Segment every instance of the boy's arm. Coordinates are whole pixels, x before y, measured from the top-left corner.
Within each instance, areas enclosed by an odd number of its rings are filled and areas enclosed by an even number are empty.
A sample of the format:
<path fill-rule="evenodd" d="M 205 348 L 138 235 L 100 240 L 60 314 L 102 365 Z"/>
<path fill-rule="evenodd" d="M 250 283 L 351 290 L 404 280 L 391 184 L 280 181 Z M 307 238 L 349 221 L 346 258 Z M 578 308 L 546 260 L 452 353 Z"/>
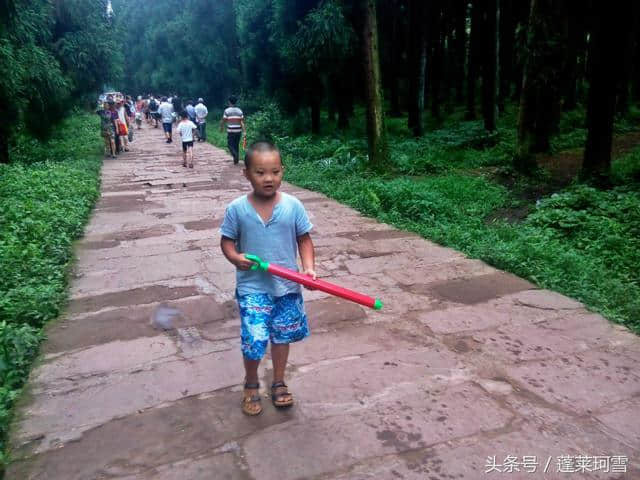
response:
<path fill-rule="evenodd" d="M 220 131 L 223 131 L 224 129 L 224 125 L 226 121 L 226 119 L 223 114 L 223 117 L 221 118 L 220 125 Z"/>
<path fill-rule="evenodd" d="M 243 116 L 241 120 L 241 124 L 243 135 L 247 136 L 246 135 L 246 128 L 244 118 Z"/>
<path fill-rule="evenodd" d="M 220 244 L 222 252 L 229 262 L 236 266 L 239 270 L 249 270 L 254 263 L 246 258 L 242 253 L 237 252 L 234 239 L 223 236 L 222 235 Z"/>
<path fill-rule="evenodd" d="M 310 276 L 315 280 L 316 279 L 315 264 L 315 256 L 313 242 L 308 232 L 302 235 L 297 237 L 297 242 L 302 263 L 303 273 Z"/>

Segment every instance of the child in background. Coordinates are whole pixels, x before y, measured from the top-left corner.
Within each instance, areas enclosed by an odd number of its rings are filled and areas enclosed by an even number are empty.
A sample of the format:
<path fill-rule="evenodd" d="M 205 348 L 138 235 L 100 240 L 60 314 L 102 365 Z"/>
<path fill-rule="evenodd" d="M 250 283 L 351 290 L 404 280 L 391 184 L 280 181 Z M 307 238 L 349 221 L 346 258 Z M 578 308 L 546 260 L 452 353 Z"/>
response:
<path fill-rule="evenodd" d="M 252 144 L 246 152 L 244 174 L 251 184 L 253 191 L 232 201 L 227 208 L 221 229 L 221 248 L 225 256 L 237 269 L 237 283 L 236 296 L 241 316 L 241 343 L 244 360 L 245 376 L 242 410 L 246 415 L 256 415 L 262 412 L 261 399 L 259 393 L 258 367 L 270 342 L 273 367 L 273 382 L 271 388 L 271 398 L 275 407 L 290 407 L 294 400 L 284 380 L 290 344 L 306 338 L 309 332 L 300 285 L 264 272 L 250 270 L 253 263 L 245 257 L 245 253 L 256 254 L 266 261 L 297 271 L 297 256 L 299 251 L 302 263 L 303 273 L 316 279 L 314 249 L 309 233 L 312 227 L 302 203 L 293 196 L 278 191 L 282 182 L 283 170 L 279 150 L 269 142 L 262 141 Z"/>
<path fill-rule="evenodd" d="M 176 127 L 182 139 L 183 159 L 183 166 L 187 168 L 187 160 L 189 168 L 194 168 L 193 159 L 193 132 L 197 127 L 188 117 L 188 113 L 184 111 L 180 114 L 181 120 Z"/>

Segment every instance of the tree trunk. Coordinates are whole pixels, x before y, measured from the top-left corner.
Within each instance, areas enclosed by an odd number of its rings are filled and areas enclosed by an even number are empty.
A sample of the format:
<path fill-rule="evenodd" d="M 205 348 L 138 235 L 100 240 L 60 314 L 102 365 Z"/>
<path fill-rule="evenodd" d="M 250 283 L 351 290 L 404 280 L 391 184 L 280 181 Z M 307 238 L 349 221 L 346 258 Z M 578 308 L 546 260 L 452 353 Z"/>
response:
<path fill-rule="evenodd" d="M 311 95 L 311 129 L 313 134 L 320 134 L 320 111 L 321 113 L 320 104 L 320 98 Z"/>
<path fill-rule="evenodd" d="M 483 99 L 482 104 L 485 131 L 492 132 L 496 130 L 497 115 L 497 111 L 498 61 L 499 39 L 497 26 L 499 25 L 499 0 L 486 0 L 486 11 L 484 37 L 485 43 L 482 73 Z"/>
<path fill-rule="evenodd" d="M 430 72 L 431 98 L 431 115 L 437 119 L 441 119 L 441 99 L 444 47 L 442 43 L 441 28 L 441 5 L 439 0 L 433 0 L 428 3 L 427 12 L 427 21 L 428 25 L 427 32 L 429 36 L 429 47 L 432 59 Z"/>
<path fill-rule="evenodd" d="M 393 2 L 391 12 L 392 17 L 391 36 L 391 69 L 389 81 L 390 85 L 390 115 L 393 117 L 397 117 L 401 116 L 399 93 L 399 74 L 400 76 L 399 60 L 401 56 L 401 52 L 398 47 L 400 44 L 400 38 L 399 13 L 398 15 L 399 6 L 397 2 Z"/>
<path fill-rule="evenodd" d="M 585 48 L 585 27 L 584 20 L 578 0 L 570 0 L 567 6 L 565 18 L 567 31 L 567 55 L 562 94 L 563 100 L 562 111 L 569 111 L 575 109 L 577 104 L 578 69 L 579 59 Z"/>
<path fill-rule="evenodd" d="M 427 87 L 426 84 L 427 60 L 427 51 L 426 38 L 423 32 L 423 37 L 421 45 L 420 66 L 420 72 L 418 92 L 418 105 L 420 112 L 423 112 L 425 107 L 425 92 Z"/>
<path fill-rule="evenodd" d="M 587 136 L 581 177 L 592 181 L 601 186 L 608 186 L 610 182 L 611 151 L 617 87 L 623 75 L 624 49 L 619 47 L 626 41 L 628 30 L 632 28 L 633 18 L 630 5 L 626 2 L 613 4 L 595 1 L 589 52 L 589 87 L 587 111 Z"/>
<path fill-rule="evenodd" d="M 631 27 L 627 32 L 624 44 L 619 47 L 623 49 L 623 59 L 621 72 L 621 76 L 618 87 L 618 96 L 616 104 L 616 114 L 623 116 L 629 112 L 629 91 L 631 80 L 633 77 L 634 69 L 638 68 L 633 62 L 636 46 L 636 38 L 638 30 L 638 24 L 640 12 L 640 5 L 636 0 L 631 2 Z"/>
<path fill-rule="evenodd" d="M 531 9 L 527 32 L 527 40 L 521 97 L 521 107 L 518 130 L 518 144 L 516 150 L 516 163 L 518 168 L 527 170 L 533 167 L 530 156 L 532 153 L 549 151 L 551 134 L 557 126 L 560 113 L 560 96 L 561 76 L 565 69 L 564 62 L 565 58 L 566 32 L 563 28 L 563 12 L 564 4 L 559 0 L 531 0 Z"/>
<path fill-rule="evenodd" d="M 500 112 L 504 112 L 506 99 L 510 98 L 511 86 L 513 79 L 512 75 L 514 60 L 514 49 L 516 22 L 514 18 L 513 5 L 512 1 L 507 0 L 500 3 L 499 21 L 499 83 L 498 106 Z"/>
<path fill-rule="evenodd" d="M 419 104 L 422 48 L 423 44 L 423 2 L 420 0 L 409 0 L 408 9 L 409 26 L 408 79 L 408 126 L 413 135 L 417 137 L 422 135 L 421 109 Z"/>
<path fill-rule="evenodd" d="M 514 168 L 524 173 L 531 173 L 537 166 L 534 158 L 531 153 L 531 146 L 533 142 L 535 122 L 536 102 L 536 88 L 532 81 L 534 62 L 530 57 L 532 55 L 526 55 L 523 67 L 523 72 L 518 120 L 516 152 L 514 158 Z M 528 30 L 529 31 L 528 38 L 532 40 L 533 24 L 534 16 L 537 12 L 537 0 L 531 0 Z"/>
<path fill-rule="evenodd" d="M 375 170 L 381 170 L 387 165 L 389 155 L 385 129 L 383 107 L 383 99 L 380 75 L 376 5 L 376 0 L 361 0 L 363 3 L 365 18 L 364 17 L 363 41 L 365 64 L 365 75 L 367 95 L 366 105 L 367 109 L 367 125 L 369 166 Z"/>
<path fill-rule="evenodd" d="M 471 27 L 469 47 L 469 52 L 467 78 L 467 105 L 465 119 L 472 120 L 476 118 L 476 111 L 475 107 L 476 95 L 476 87 L 479 68 L 479 59 L 481 50 L 482 30 L 482 23 L 481 6 L 479 0 L 471 0 Z"/>
<path fill-rule="evenodd" d="M 466 30 L 467 4 L 467 0 L 455 0 L 453 7 L 455 36 L 453 43 L 453 47 L 455 58 L 455 75 L 454 79 L 456 100 L 461 105 L 464 101 L 465 60 L 466 56 Z"/>
<path fill-rule="evenodd" d="M 0 164 L 5 164 L 9 163 L 9 130 L 4 126 L 0 126 Z"/>
<path fill-rule="evenodd" d="M 635 102 L 640 102 L 640 66 L 637 65 L 640 64 L 640 30 L 636 34 L 636 45 L 637 43 L 634 59 L 634 68 L 632 74 L 632 81 L 631 90 L 632 100 Z"/>

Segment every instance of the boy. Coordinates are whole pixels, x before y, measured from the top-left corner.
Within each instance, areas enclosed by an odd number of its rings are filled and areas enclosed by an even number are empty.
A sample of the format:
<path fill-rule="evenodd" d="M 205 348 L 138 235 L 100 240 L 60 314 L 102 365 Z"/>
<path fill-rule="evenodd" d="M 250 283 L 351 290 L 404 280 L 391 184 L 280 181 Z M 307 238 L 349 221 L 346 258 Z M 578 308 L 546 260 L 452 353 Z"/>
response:
<path fill-rule="evenodd" d="M 283 171 L 279 150 L 271 143 L 262 141 L 252 144 L 245 154 L 245 167 L 243 172 L 253 188 L 252 192 L 236 199 L 227 207 L 221 229 L 221 248 L 225 256 L 237 269 L 237 283 L 236 296 L 241 316 L 241 341 L 246 376 L 241 410 L 248 415 L 258 415 L 262 410 L 259 390 L 258 367 L 270 340 L 273 366 L 273 381 L 271 389 L 272 403 L 278 408 L 292 406 L 293 397 L 284 381 L 285 369 L 289 352 L 289 344 L 303 339 L 310 334 L 299 284 L 263 272 L 250 270 L 253 263 L 245 258 L 244 253 L 256 254 L 265 260 L 297 271 L 297 254 L 299 249 L 304 274 L 316 278 L 315 268 L 314 247 L 309 233 L 312 227 L 302 203 L 294 197 L 278 191 L 282 181 Z"/>
<path fill-rule="evenodd" d="M 182 119 L 178 125 L 177 128 L 182 140 L 183 158 L 183 167 L 187 167 L 187 160 L 189 160 L 189 168 L 194 168 L 193 161 L 193 132 L 197 127 L 188 117 L 188 113 L 184 110 L 180 115 Z"/>
<path fill-rule="evenodd" d="M 236 106 L 237 99 L 234 95 L 228 98 L 228 108 L 224 109 L 223 117 L 220 124 L 220 131 L 223 131 L 224 124 L 227 123 L 227 131 L 228 147 L 232 155 L 234 164 L 239 164 L 239 144 L 241 136 L 246 133 L 243 113 L 241 109 Z"/>

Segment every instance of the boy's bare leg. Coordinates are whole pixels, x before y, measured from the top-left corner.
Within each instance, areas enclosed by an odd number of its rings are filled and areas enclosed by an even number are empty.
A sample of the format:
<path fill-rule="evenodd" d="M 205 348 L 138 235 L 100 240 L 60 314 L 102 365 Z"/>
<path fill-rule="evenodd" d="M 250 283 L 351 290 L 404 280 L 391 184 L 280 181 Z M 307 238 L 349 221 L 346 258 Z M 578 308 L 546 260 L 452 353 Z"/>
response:
<path fill-rule="evenodd" d="M 187 152 L 183 150 L 183 166 L 186 167 L 187 167 Z"/>
<path fill-rule="evenodd" d="M 252 384 L 259 383 L 258 374 L 258 368 L 261 360 L 252 360 L 247 358 L 243 356 L 245 369 L 245 384 Z"/>
<path fill-rule="evenodd" d="M 289 351 L 289 344 L 275 344 L 271 343 L 271 352 L 273 367 L 273 383 L 284 382 L 284 377 Z"/>
<path fill-rule="evenodd" d="M 284 382 L 284 377 L 289 351 L 289 344 L 275 344 L 271 343 L 271 353 L 273 365 L 273 382 L 271 392 L 273 404 L 277 407 L 288 407 L 294 404 L 293 396 L 292 396 Z"/>
<path fill-rule="evenodd" d="M 188 155 L 189 165 L 192 169 L 193 167 L 193 149 L 192 147 L 188 147 Z"/>

